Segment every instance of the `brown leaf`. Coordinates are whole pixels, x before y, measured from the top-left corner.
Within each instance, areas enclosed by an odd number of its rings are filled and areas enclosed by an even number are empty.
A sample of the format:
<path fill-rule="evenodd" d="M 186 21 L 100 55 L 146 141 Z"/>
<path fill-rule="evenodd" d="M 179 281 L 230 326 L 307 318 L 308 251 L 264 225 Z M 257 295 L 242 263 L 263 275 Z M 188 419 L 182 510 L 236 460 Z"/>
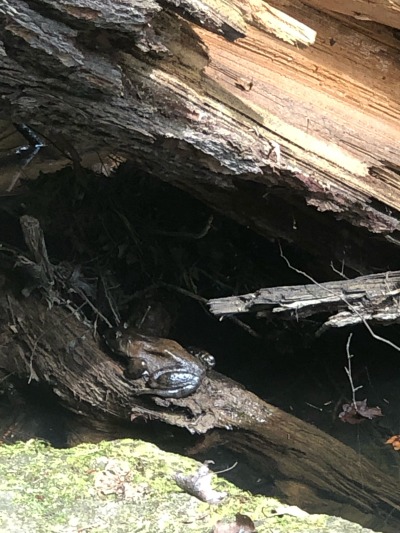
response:
<path fill-rule="evenodd" d="M 367 406 L 367 399 L 364 400 L 342 405 L 342 411 L 339 415 L 339 418 L 344 422 L 352 424 L 358 424 L 362 422 L 366 419 L 372 419 L 381 416 L 383 416 L 380 407 L 375 407 L 371 408 Z"/>
<path fill-rule="evenodd" d="M 238 513 L 236 515 L 236 523 L 241 529 L 239 530 L 244 532 L 242 533 L 251 533 L 255 532 L 255 527 L 254 523 L 249 516 Z"/>
<path fill-rule="evenodd" d="M 216 525 L 214 526 L 213 533 L 256 533 L 255 525 L 249 516 L 238 513 L 237 512 L 235 522 L 227 522 L 223 520 L 218 521 Z"/>
<path fill-rule="evenodd" d="M 185 475 L 181 473 L 176 473 L 174 479 L 178 486 L 188 493 L 207 503 L 214 504 L 219 504 L 227 496 L 227 492 L 221 492 L 214 490 L 211 486 L 211 481 L 213 473 L 208 467 L 206 463 L 202 465 L 194 475 Z"/>
<path fill-rule="evenodd" d="M 396 452 L 400 450 L 400 435 L 395 435 L 391 437 L 384 443 L 387 444 L 391 444 Z"/>

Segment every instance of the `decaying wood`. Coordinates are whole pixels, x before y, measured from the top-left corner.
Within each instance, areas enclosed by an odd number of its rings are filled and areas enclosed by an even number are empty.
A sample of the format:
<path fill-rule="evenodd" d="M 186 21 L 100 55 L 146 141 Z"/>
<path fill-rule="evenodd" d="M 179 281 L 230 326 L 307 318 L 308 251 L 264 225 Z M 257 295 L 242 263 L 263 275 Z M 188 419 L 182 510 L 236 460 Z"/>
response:
<path fill-rule="evenodd" d="M 391 28 L 365 22 L 356 13 L 368 16 L 367 2 L 355 1 L 347 4 L 357 18 L 340 16 L 327 10 L 333 3 L 318 3 L 318 10 L 309 2 L 278 0 L 272 2 L 213 0 L 159 3 L 154 0 L 133 4 L 127 0 L 112 3 L 95 0 L 70 1 L 42 0 L 32 3 L 21 0 L 5 0 L 0 7 L 0 116 L 6 123 L 28 123 L 48 143 L 24 170 L 23 176 L 35 177 L 39 170 L 51 171 L 71 162 L 65 146 L 73 146 L 82 164 L 110 169 L 119 160 L 132 159 L 146 171 L 186 190 L 216 209 L 267 236 L 298 243 L 302 249 L 338 260 L 363 273 L 370 272 L 371 245 L 380 270 L 387 270 L 388 254 L 397 252 L 400 202 L 399 185 L 398 117 L 400 97 L 399 41 Z M 1 171 L 0 188 L 6 191 L 18 171 L 18 164 L 9 165 Z M 379 10 L 387 25 L 398 21 L 395 4 L 386 1 Z M 369 237 L 368 232 L 391 239 L 387 242 Z M 321 245 L 315 249 L 315 231 Z M 14 143 L 25 142 L 15 134 Z"/>
<path fill-rule="evenodd" d="M 252 293 L 236 296 L 212 299 L 208 301 L 211 312 L 217 315 L 226 315 L 251 312 L 268 319 L 279 317 L 283 319 L 298 320 L 319 313 L 325 313 L 331 315 L 323 326 L 323 330 L 330 327 L 340 327 L 357 324 L 367 320 L 387 324 L 399 321 L 400 315 L 400 271 L 396 271 L 360 277 L 350 280 L 320 283 L 316 282 L 306 285 L 266 288 L 260 289 Z"/>
<path fill-rule="evenodd" d="M 358 20 L 365 21 L 375 21 L 388 26 L 400 29 L 400 5 L 398 0 L 310 0 L 306 0 L 305 3 L 312 5 L 318 9 L 325 9 L 351 16 Z"/>
<path fill-rule="evenodd" d="M 0 299 L 0 313 L 1 321 L 0 366 L 19 378 L 47 384 L 69 409 L 95 420 L 126 421 L 137 417 L 155 419 L 186 428 L 193 432 L 204 433 L 216 428 L 225 431 L 219 435 L 228 447 L 245 452 L 255 459 L 261 473 L 272 475 L 277 480 L 289 480 L 293 484 L 307 484 L 315 495 L 315 506 L 322 499 L 332 498 L 350 513 L 356 509 L 368 521 L 368 515 L 390 515 L 394 523 L 400 510 L 399 504 L 400 492 L 395 479 L 387 477 L 355 452 L 319 430 L 264 402 L 234 382 L 215 372 L 210 372 L 196 393 L 184 399 L 142 398 L 135 396 L 135 383 L 125 377 L 123 364 L 106 353 L 91 327 L 82 323 L 70 312 L 60 307 L 49 308 L 34 297 L 20 298 L 8 290 L 2 292 Z"/>

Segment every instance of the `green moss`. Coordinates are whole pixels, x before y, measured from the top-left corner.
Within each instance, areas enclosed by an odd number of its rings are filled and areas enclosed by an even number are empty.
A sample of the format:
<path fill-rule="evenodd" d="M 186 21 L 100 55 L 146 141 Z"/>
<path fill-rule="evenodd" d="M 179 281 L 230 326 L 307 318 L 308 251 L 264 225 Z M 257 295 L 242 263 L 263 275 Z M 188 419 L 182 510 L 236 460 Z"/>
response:
<path fill-rule="evenodd" d="M 194 473 L 199 465 L 195 461 L 172 454 L 163 452 L 153 445 L 133 440 L 122 440 L 113 442 L 104 442 L 97 445 L 83 445 L 67 450 L 54 449 L 42 442 L 30 441 L 26 443 L 0 447 L 0 531 L 39 532 L 43 533 L 76 531 L 80 528 L 90 528 L 91 533 L 110 532 L 180 532 L 185 531 L 210 532 L 219 519 L 233 520 L 237 513 L 248 515 L 256 524 L 258 533 L 308 532 L 365 531 L 359 526 L 337 519 L 346 526 L 341 529 L 334 529 L 331 518 L 319 514 L 302 519 L 287 515 L 274 517 L 274 511 L 281 504 L 275 499 L 252 495 L 237 488 L 223 479 L 214 476 L 213 485 L 214 490 L 227 492 L 229 496 L 219 505 L 207 504 L 183 492 L 172 479 L 175 472 Z M 114 470 L 120 467 L 127 472 L 126 482 L 129 489 L 119 493 L 112 489 L 103 495 L 97 485 L 107 488 L 101 475 L 111 463 Z"/>

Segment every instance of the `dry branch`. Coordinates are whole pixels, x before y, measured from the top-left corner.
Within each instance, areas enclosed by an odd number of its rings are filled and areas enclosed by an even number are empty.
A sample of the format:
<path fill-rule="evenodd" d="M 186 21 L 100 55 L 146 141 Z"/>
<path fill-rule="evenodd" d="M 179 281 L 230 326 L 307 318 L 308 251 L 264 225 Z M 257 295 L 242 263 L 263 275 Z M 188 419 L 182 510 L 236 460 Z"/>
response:
<path fill-rule="evenodd" d="M 315 314 L 324 313 L 331 315 L 329 319 L 325 322 L 324 327 L 340 327 L 372 320 L 385 324 L 396 322 L 400 317 L 400 271 L 395 271 L 355 278 L 355 279 L 295 286 L 288 286 L 259 289 L 253 293 L 231 297 L 211 299 L 208 303 L 212 313 L 216 315 L 227 315 L 239 313 L 255 313 L 259 316 L 269 319 L 276 317 L 293 320 L 307 317 Z"/>

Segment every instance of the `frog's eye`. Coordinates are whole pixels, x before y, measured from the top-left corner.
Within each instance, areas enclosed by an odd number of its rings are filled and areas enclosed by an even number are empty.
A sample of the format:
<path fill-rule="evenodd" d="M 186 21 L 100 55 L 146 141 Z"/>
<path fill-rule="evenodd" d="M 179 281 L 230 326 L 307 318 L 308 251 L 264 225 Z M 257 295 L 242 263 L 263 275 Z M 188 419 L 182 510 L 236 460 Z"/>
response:
<path fill-rule="evenodd" d="M 200 359 L 204 364 L 204 365 L 210 369 L 214 367 L 215 365 L 215 359 L 212 355 L 207 352 L 204 352 L 200 354 Z"/>

